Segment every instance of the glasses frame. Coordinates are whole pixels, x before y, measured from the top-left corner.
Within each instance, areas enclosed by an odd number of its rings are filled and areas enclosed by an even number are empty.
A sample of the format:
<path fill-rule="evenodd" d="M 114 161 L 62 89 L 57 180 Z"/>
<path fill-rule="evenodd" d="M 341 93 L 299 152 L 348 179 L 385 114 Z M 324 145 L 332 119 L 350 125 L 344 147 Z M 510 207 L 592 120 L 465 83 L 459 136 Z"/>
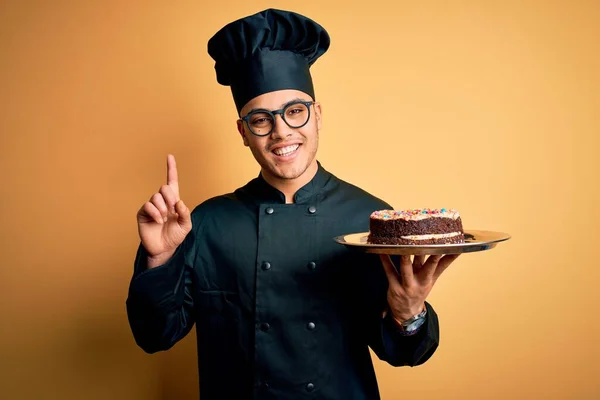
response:
<path fill-rule="evenodd" d="M 253 135 L 260 137 L 264 137 L 269 135 L 272 133 L 275 126 L 275 121 L 276 115 L 280 115 L 282 119 L 289 127 L 293 129 L 297 129 L 301 128 L 307 124 L 310 120 L 311 116 L 311 107 L 316 101 L 295 101 L 288 104 L 283 108 L 276 110 L 257 109 L 252 111 L 245 116 L 240 118 L 240 119 L 244 121 Z M 285 113 L 287 109 L 298 104 L 302 104 L 306 106 L 308 110 L 308 116 L 306 121 L 302 125 L 298 126 L 293 126 L 289 124 L 285 117 Z M 258 134 L 254 132 L 249 123 L 249 119 L 254 115 L 260 113 L 264 113 L 269 115 L 272 119 L 273 123 L 271 128 L 268 133 L 262 134 Z"/>

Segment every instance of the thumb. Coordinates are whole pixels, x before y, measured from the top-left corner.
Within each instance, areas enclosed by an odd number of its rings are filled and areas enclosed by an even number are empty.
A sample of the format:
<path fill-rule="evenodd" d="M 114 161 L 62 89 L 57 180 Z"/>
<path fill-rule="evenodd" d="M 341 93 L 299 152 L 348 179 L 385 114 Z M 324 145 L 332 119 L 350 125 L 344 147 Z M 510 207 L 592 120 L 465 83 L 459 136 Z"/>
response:
<path fill-rule="evenodd" d="M 182 228 L 188 231 L 191 230 L 192 225 L 191 220 L 191 214 L 189 208 L 184 204 L 183 200 L 179 200 L 175 205 L 175 209 L 178 215 L 178 222 Z"/>

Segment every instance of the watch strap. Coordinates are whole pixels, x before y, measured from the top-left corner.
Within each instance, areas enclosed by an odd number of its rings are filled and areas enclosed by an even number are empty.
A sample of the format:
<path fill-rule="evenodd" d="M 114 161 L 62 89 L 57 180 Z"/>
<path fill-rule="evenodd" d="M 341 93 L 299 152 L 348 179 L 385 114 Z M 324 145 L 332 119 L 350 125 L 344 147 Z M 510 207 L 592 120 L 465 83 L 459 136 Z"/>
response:
<path fill-rule="evenodd" d="M 399 324 L 393 317 L 392 313 L 388 312 L 385 319 L 389 319 L 396 332 L 404 336 L 408 336 L 416 334 L 424 323 L 426 319 L 427 311 L 426 307 L 421 313 L 420 313 Z"/>

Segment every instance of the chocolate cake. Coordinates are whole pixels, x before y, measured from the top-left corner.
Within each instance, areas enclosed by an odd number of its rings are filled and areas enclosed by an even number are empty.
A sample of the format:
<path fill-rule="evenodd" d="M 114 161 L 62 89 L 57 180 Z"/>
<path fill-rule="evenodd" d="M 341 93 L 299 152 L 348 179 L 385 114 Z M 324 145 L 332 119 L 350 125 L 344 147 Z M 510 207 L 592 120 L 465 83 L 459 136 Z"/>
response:
<path fill-rule="evenodd" d="M 381 210 L 373 212 L 370 216 L 370 230 L 367 242 L 373 244 L 412 245 L 443 244 L 464 243 L 464 233 L 459 213 L 453 209 L 425 209 L 391 210 Z"/>

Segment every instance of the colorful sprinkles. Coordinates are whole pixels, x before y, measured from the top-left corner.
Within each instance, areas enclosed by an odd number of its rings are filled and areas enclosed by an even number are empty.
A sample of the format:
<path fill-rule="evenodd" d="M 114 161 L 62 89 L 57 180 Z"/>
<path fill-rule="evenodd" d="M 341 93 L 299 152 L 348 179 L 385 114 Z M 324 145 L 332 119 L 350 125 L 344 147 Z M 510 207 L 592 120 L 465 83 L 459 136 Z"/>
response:
<path fill-rule="evenodd" d="M 374 211 L 371 215 L 372 218 L 388 220 L 386 219 L 418 219 L 430 217 L 438 217 L 457 218 L 459 215 L 455 209 L 439 208 L 412 208 L 414 209 L 398 210 L 382 210 Z"/>

